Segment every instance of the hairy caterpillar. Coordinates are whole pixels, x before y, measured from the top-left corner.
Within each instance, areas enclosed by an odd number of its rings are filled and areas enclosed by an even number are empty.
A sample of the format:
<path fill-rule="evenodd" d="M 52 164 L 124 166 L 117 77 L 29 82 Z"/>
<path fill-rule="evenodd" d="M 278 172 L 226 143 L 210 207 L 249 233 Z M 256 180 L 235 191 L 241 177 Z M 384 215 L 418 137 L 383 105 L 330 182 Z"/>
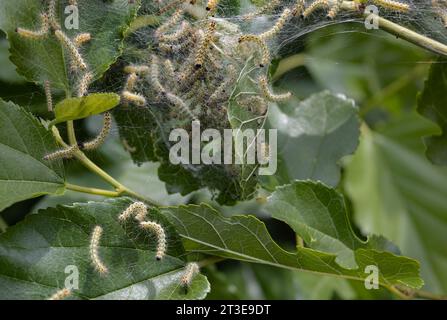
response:
<path fill-rule="evenodd" d="M 263 40 L 269 39 L 271 38 L 278 34 L 283 28 L 285 24 L 288 20 L 292 13 L 289 9 L 285 9 L 273 27 L 269 30 L 265 32 L 258 36 Z"/>
<path fill-rule="evenodd" d="M 173 94 L 168 92 L 167 94 L 166 92 L 166 98 L 170 103 L 176 107 L 180 108 L 183 111 L 189 115 L 191 119 L 195 120 L 196 118 L 196 117 L 190 110 L 182 99 L 177 96 Z"/>
<path fill-rule="evenodd" d="M 155 91 L 159 92 L 161 95 L 165 94 L 165 89 L 161 83 L 160 84 L 159 75 L 159 63 L 160 63 L 158 58 L 156 55 L 152 55 L 151 58 L 151 64 L 150 71 L 151 69 L 151 74 L 150 78 L 152 86 L 153 86 Z"/>
<path fill-rule="evenodd" d="M 65 288 L 58 291 L 49 298 L 46 300 L 62 300 L 70 296 L 72 291 L 66 288 Z"/>
<path fill-rule="evenodd" d="M 47 104 L 48 111 L 51 112 L 53 111 L 53 102 L 51 89 L 51 85 L 50 81 L 46 80 L 44 82 L 44 87 Z"/>
<path fill-rule="evenodd" d="M 185 270 L 180 279 L 180 282 L 183 287 L 189 287 L 195 275 L 199 273 L 200 269 L 198 264 L 194 262 L 190 262 L 185 266 Z"/>
<path fill-rule="evenodd" d="M 78 34 L 73 40 L 73 44 L 77 47 L 80 47 L 82 44 L 91 40 L 91 36 L 90 33 L 80 33 L 82 34 Z"/>
<path fill-rule="evenodd" d="M 130 92 L 130 91 L 125 90 L 122 92 L 122 96 L 123 100 L 133 103 L 138 106 L 142 106 L 146 105 L 146 100 L 142 95 L 135 93 Z"/>
<path fill-rule="evenodd" d="M 86 72 L 82 77 L 79 83 L 78 88 L 78 97 L 82 97 L 87 93 L 88 89 L 89 86 L 93 78 L 93 74 L 90 72 Z"/>
<path fill-rule="evenodd" d="M 74 146 L 70 146 L 64 149 L 62 149 L 46 155 L 43 158 L 43 160 L 52 161 L 58 159 L 68 159 L 73 157 L 75 152 L 79 150 L 79 149 L 78 145 L 72 145 Z"/>
<path fill-rule="evenodd" d="M 99 245 L 103 230 L 101 226 L 95 226 L 92 233 L 91 237 L 90 246 L 90 257 L 93 265 L 96 271 L 103 275 L 109 272 L 107 268 L 101 260 L 99 256 Z"/>
<path fill-rule="evenodd" d="M 144 65 L 129 65 L 124 68 L 124 72 L 126 73 L 133 74 L 131 73 L 140 74 L 145 74 L 149 72 L 149 67 Z"/>
<path fill-rule="evenodd" d="M 57 4 L 57 0 L 49 0 L 48 9 L 48 14 L 49 22 L 51 26 L 54 30 L 60 30 L 61 28 L 61 27 L 57 20 L 56 8 Z"/>
<path fill-rule="evenodd" d="M 179 28 L 175 32 L 168 34 L 164 34 L 159 36 L 160 41 L 169 42 L 174 42 L 179 40 L 185 36 L 190 30 L 190 26 L 189 22 L 185 21 L 183 21 Z"/>
<path fill-rule="evenodd" d="M 228 67 L 228 76 L 226 80 L 222 82 L 222 83 L 213 93 L 209 98 L 207 102 L 208 106 L 209 105 L 218 101 L 226 98 L 225 94 L 228 89 L 231 85 L 236 79 L 237 75 L 237 73 L 236 68 L 231 65 L 229 66 Z"/>
<path fill-rule="evenodd" d="M 267 113 L 268 109 L 268 105 L 266 101 L 262 97 L 258 96 L 253 96 L 246 98 L 242 99 L 238 99 L 237 102 L 240 105 L 249 108 L 250 111 L 262 116 L 263 116 Z"/>
<path fill-rule="evenodd" d="M 209 11 L 211 15 L 216 11 L 219 1 L 220 0 L 209 0 L 206 7 L 206 11 Z"/>
<path fill-rule="evenodd" d="M 146 205 L 142 202 L 134 202 L 125 210 L 118 216 L 118 221 L 123 222 L 127 220 L 133 215 L 134 215 L 136 220 L 141 222 L 144 221 L 147 215 L 147 209 Z"/>
<path fill-rule="evenodd" d="M 437 14 L 441 19 L 444 26 L 445 27 L 447 28 L 447 2 L 442 2 L 439 0 L 432 0 L 432 5 L 435 10 L 436 8 Z"/>
<path fill-rule="evenodd" d="M 212 42 L 216 27 L 216 22 L 214 21 L 210 21 L 212 22 L 209 22 L 207 30 L 204 37 L 201 42 L 197 51 L 195 59 L 195 68 L 198 69 L 202 67 L 206 54 L 211 43 Z"/>
<path fill-rule="evenodd" d="M 373 3 L 377 5 L 381 6 L 387 9 L 397 11 L 407 12 L 410 8 L 409 4 L 403 3 L 398 1 L 390 0 L 372 0 Z"/>
<path fill-rule="evenodd" d="M 334 4 L 331 6 L 329 11 L 327 15 L 327 18 L 332 19 L 334 19 L 338 14 L 342 6 L 343 0 L 336 0 L 335 4 Z"/>
<path fill-rule="evenodd" d="M 178 23 L 183 16 L 184 11 L 182 10 L 184 9 L 177 9 L 175 13 L 164 23 L 158 28 L 155 32 L 156 37 L 160 39 L 160 38 L 162 35 L 164 33 L 169 29 Z"/>
<path fill-rule="evenodd" d="M 270 11 L 274 9 L 280 4 L 280 0 L 270 0 L 272 1 L 267 1 L 267 3 L 256 11 L 251 13 L 246 14 L 242 16 L 242 19 L 247 20 L 251 20 L 260 15 Z"/>
<path fill-rule="evenodd" d="M 248 35 L 242 35 L 239 39 L 239 43 L 246 42 L 253 42 L 257 44 L 260 47 L 262 55 L 260 66 L 261 67 L 267 66 L 270 61 L 270 52 L 267 45 L 264 40 L 260 38 L 260 36 L 250 34 Z"/>
<path fill-rule="evenodd" d="M 317 10 L 321 8 L 326 8 L 330 5 L 329 4 L 327 0 L 316 0 L 312 3 L 303 11 L 302 16 L 304 18 L 306 18 Z"/>
<path fill-rule="evenodd" d="M 133 90 L 138 79 L 138 75 L 137 77 L 136 73 L 131 73 L 127 78 L 125 86 L 125 91 L 133 91 Z"/>
<path fill-rule="evenodd" d="M 55 35 L 57 38 L 69 52 L 71 56 L 73 62 L 76 67 L 83 70 L 87 69 L 87 66 L 77 48 L 69 38 L 60 30 L 55 30 Z"/>
<path fill-rule="evenodd" d="M 142 229 L 148 230 L 152 232 L 156 235 L 157 240 L 156 259 L 157 260 L 162 260 L 166 253 L 167 247 L 166 235 L 164 230 L 162 226 L 159 224 L 155 222 L 149 221 L 143 221 L 139 223 Z"/>
<path fill-rule="evenodd" d="M 276 102 L 281 101 L 287 100 L 291 97 L 291 93 L 290 92 L 282 94 L 273 94 L 269 89 L 267 77 L 263 75 L 259 77 L 259 82 L 260 88 L 263 94 L 267 100 Z"/>
<path fill-rule="evenodd" d="M 49 28 L 49 20 L 47 14 L 43 13 L 40 15 L 41 21 L 41 27 L 40 29 L 36 31 L 32 31 L 27 29 L 21 28 L 17 28 L 16 31 L 19 35 L 25 38 L 36 39 L 38 39 L 44 37 L 48 34 Z"/>
<path fill-rule="evenodd" d="M 297 0 L 292 12 L 293 17 L 294 16 L 301 15 L 305 9 L 305 0 Z"/>
<path fill-rule="evenodd" d="M 81 144 L 83 150 L 92 150 L 96 149 L 101 145 L 103 144 L 107 137 L 110 132 L 112 124 L 112 118 L 110 113 L 105 111 L 104 116 L 104 121 L 103 126 L 101 131 L 97 137 L 91 141 L 84 143 Z"/>

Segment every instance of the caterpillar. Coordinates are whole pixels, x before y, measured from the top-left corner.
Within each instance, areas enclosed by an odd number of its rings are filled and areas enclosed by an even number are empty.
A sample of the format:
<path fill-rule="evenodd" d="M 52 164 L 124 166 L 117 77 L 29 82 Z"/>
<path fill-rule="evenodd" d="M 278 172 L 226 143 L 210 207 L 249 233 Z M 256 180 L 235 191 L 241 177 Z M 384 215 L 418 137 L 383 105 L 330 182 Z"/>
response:
<path fill-rule="evenodd" d="M 93 78 L 93 74 L 90 72 L 86 72 L 82 77 L 79 83 L 78 88 L 78 97 L 82 97 L 87 93 L 88 89 L 89 86 Z"/>
<path fill-rule="evenodd" d="M 206 7 L 206 11 L 207 11 L 212 15 L 214 14 L 217 8 L 219 1 L 220 0 L 209 0 Z"/>
<path fill-rule="evenodd" d="M 21 28 L 17 28 L 16 31 L 19 35 L 25 38 L 36 39 L 38 39 L 44 37 L 48 34 L 49 28 L 49 20 L 47 14 L 43 13 L 40 15 L 41 21 L 41 27 L 40 29 L 36 31 L 32 31 L 27 29 Z"/>
<path fill-rule="evenodd" d="M 209 98 L 207 102 L 208 106 L 209 105 L 218 101 L 226 98 L 225 96 L 226 92 L 231 86 L 231 84 L 235 81 L 237 76 L 237 72 L 234 66 L 230 65 L 228 67 L 228 76 L 226 80 L 222 82 L 222 83 L 213 93 Z"/>
<path fill-rule="evenodd" d="M 263 116 L 267 113 L 268 109 L 268 105 L 265 100 L 262 97 L 258 96 L 253 96 L 246 98 L 242 99 L 238 99 L 237 102 L 240 105 L 249 108 L 250 111 L 259 115 Z"/>
<path fill-rule="evenodd" d="M 142 202 L 134 202 L 119 215 L 118 220 L 121 222 L 123 222 L 130 218 L 133 214 L 134 215 L 136 220 L 141 222 L 144 221 L 147 215 L 147 209 L 146 205 Z"/>
<path fill-rule="evenodd" d="M 44 82 L 44 87 L 47 104 L 48 111 L 51 112 L 53 111 L 53 102 L 51 89 L 51 85 L 50 81 L 46 80 Z"/>
<path fill-rule="evenodd" d="M 189 287 L 195 275 L 199 273 L 200 269 L 198 264 L 194 262 L 190 262 L 185 266 L 185 270 L 180 279 L 180 282 L 183 287 Z"/>
<path fill-rule="evenodd" d="M 151 65 L 150 69 L 151 71 L 150 80 L 153 87 L 155 91 L 156 91 L 163 95 L 165 94 L 165 89 L 161 83 L 160 84 L 159 75 L 159 60 L 157 56 L 156 55 L 152 55 Z"/>
<path fill-rule="evenodd" d="M 95 226 L 92 233 L 91 237 L 90 246 L 90 257 L 93 265 L 96 271 L 103 275 L 109 272 L 107 268 L 101 260 L 99 256 L 99 245 L 103 230 L 101 226 Z"/>
<path fill-rule="evenodd" d="M 159 40 L 163 33 L 164 33 L 178 23 L 182 17 L 184 12 L 183 9 L 177 9 L 173 15 L 165 22 L 155 31 L 155 35 Z"/>
<path fill-rule="evenodd" d="M 138 106 L 142 106 L 146 105 L 146 100 L 142 95 L 135 93 L 130 92 L 130 91 L 125 90 L 122 92 L 122 96 L 123 100 L 134 103 L 134 104 Z"/>
<path fill-rule="evenodd" d="M 55 30 L 55 35 L 57 38 L 69 52 L 71 56 L 73 62 L 76 67 L 83 70 L 87 69 L 87 66 L 77 48 L 69 38 L 60 30 Z"/>
<path fill-rule="evenodd" d="M 49 161 L 53 161 L 57 159 L 68 159 L 73 157 L 75 152 L 79 150 L 79 149 L 78 145 L 72 145 L 74 146 L 70 146 L 64 149 L 62 149 L 46 155 L 43 158 L 43 160 Z"/>
<path fill-rule="evenodd" d="M 328 11 L 327 18 L 330 19 L 334 19 L 338 14 L 342 6 L 343 0 L 336 0 L 335 4 L 333 4 L 330 8 L 329 13 Z"/>
<path fill-rule="evenodd" d="M 189 22 L 185 21 L 183 21 L 179 28 L 174 32 L 173 33 L 160 35 L 159 39 L 160 41 L 169 42 L 174 42 L 179 40 L 185 36 L 186 35 L 187 35 L 190 30 L 190 26 Z"/>
<path fill-rule="evenodd" d="M 297 0 L 292 12 L 292 15 L 295 16 L 300 15 L 304 12 L 305 8 L 305 0 Z"/>
<path fill-rule="evenodd" d="M 127 78 L 125 85 L 125 91 L 133 91 L 133 90 L 138 79 L 138 77 L 136 73 L 131 73 Z"/>
<path fill-rule="evenodd" d="M 270 157 L 269 156 L 269 147 L 268 143 L 264 142 L 262 142 L 261 144 L 260 142 L 259 148 L 257 151 L 257 153 L 258 159 L 260 163 L 267 163 Z"/>
<path fill-rule="evenodd" d="M 47 299 L 48 300 L 62 300 L 70 296 L 71 294 L 71 290 L 70 290 L 66 288 L 62 289 L 53 294 L 52 296 Z"/>
<path fill-rule="evenodd" d="M 164 62 L 164 69 L 165 69 L 167 74 L 167 78 L 171 79 L 172 82 L 175 78 L 175 70 L 171 60 L 167 59 Z"/>
<path fill-rule="evenodd" d="M 216 23 L 215 21 L 211 21 L 208 25 L 207 30 L 200 44 L 195 57 L 195 67 L 196 69 L 200 69 L 203 65 L 206 54 L 211 43 L 212 42 L 216 27 Z"/>
<path fill-rule="evenodd" d="M 447 4 L 446 2 L 442 2 L 438 0 L 432 0 L 432 5 L 435 10 L 436 10 L 437 14 L 441 19 L 444 26 L 445 27 L 447 28 Z"/>
<path fill-rule="evenodd" d="M 402 2 L 391 0 L 373 0 L 371 1 L 375 4 L 383 7 L 390 10 L 406 12 L 409 11 L 410 7 L 410 5 Z"/>
<path fill-rule="evenodd" d="M 101 131 L 97 137 L 91 141 L 82 144 L 82 148 L 80 149 L 87 150 L 92 150 L 96 149 L 101 145 L 103 144 L 107 137 L 110 132 L 112 124 L 112 118 L 110 113 L 105 111 L 104 116 L 104 121 L 103 126 Z"/>
<path fill-rule="evenodd" d="M 260 47 L 262 55 L 261 62 L 259 66 L 262 67 L 267 66 L 270 61 L 270 53 L 268 48 L 267 45 L 264 40 L 260 38 L 260 36 L 250 34 L 248 35 L 242 35 L 239 39 L 239 43 L 248 42 L 253 42 L 257 44 Z"/>
<path fill-rule="evenodd" d="M 162 260 L 166 253 L 167 249 L 166 235 L 164 230 L 162 226 L 159 224 L 155 222 L 149 221 L 144 221 L 140 222 L 141 229 L 142 228 L 148 230 L 154 233 L 155 234 L 157 239 L 156 260 Z"/>
<path fill-rule="evenodd" d="M 330 5 L 329 4 L 327 0 L 316 0 L 308 6 L 303 12 L 302 14 L 302 18 L 306 18 L 316 11 L 317 10 L 321 8 L 326 8 Z"/>
<path fill-rule="evenodd" d="M 273 37 L 279 33 L 283 28 L 285 24 L 288 20 L 292 13 L 289 9 L 285 9 L 273 27 L 269 30 L 265 32 L 258 36 L 264 41 Z"/>
<path fill-rule="evenodd" d="M 181 110 L 189 115 L 191 119 L 196 120 L 196 117 L 187 106 L 183 100 L 177 96 L 173 94 L 168 92 L 167 94 L 166 92 L 166 98 L 170 103 L 176 107 L 181 109 Z"/>
<path fill-rule="evenodd" d="M 140 74 L 145 74 L 149 72 L 149 67 L 144 65 L 129 65 L 124 68 L 124 72 L 126 73 L 133 74 L 131 73 Z"/>
<path fill-rule="evenodd" d="M 57 16 L 56 12 L 57 0 L 49 0 L 48 9 L 48 14 L 49 22 L 51 26 L 54 30 L 60 30 L 61 28 L 61 27 L 57 20 L 58 19 Z"/>
<path fill-rule="evenodd" d="M 89 33 L 80 33 L 82 34 L 78 34 L 73 40 L 73 44 L 78 48 L 84 43 L 90 41 L 91 39 L 91 34 Z"/>
<path fill-rule="evenodd" d="M 263 75 L 259 77 L 259 82 L 260 88 L 264 96 L 267 100 L 276 102 L 281 101 L 287 100 L 291 97 L 291 93 L 290 92 L 282 94 L 273 94 L 270 90 L 268 85 L 268 81 L 266 76 Z"/>
<path fill-rule="evenodd" d="M 280 0 L 271 0 L 273 1 L 269 1 L 263 6 L 256 11 L 251 13 L 246 14 L 242 16 L 242 19 L 247 20 L 251 20 L 260 15 L 270 11 L 274 9 L 280 4 Z"/>

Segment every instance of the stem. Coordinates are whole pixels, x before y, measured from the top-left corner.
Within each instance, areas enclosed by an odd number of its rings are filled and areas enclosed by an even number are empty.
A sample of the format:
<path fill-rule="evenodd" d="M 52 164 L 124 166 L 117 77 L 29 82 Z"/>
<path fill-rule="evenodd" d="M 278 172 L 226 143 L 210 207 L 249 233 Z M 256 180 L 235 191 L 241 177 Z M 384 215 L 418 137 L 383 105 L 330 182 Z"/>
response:
<path fill-rule="evenodd" d="M 79 150 L 74 153 L 74 157 L 80 161 L 82 165 L 86 167 L 89 170 L 101 177 L 105 181 L 114 187 L 115 187 L 116 191 L 112 196 L 116 196 L 115 193 L 119 196 L 126 194 L 144 202 L 150 205 L 156 206 L 160 206 L 160 204 L 153 200 L 145 197 L 139 194 L 123 185 L 99 167 L 88 158 L 82 151 Z M 65 148 L 70 146 L 66 143 L 65 143 L 60 134 L 56 126 L 52 126 L 52 131 L 55 138 L 58 143 Z M 76 139 L 74 135 L 74 130 L 73 123 L 67 122 L 67 126 L 70 139 Z M 77 191 L 82 192 L 87 191 L 87 189 L 77 188 L 76 192 Z M 77 144 L 76 140 L 73 141 Z"/>
<path fill-rule="evenodd" d="M 8 224 L 7 223 L 1 215 L 0 217 L 0 232 L 2 233 L 6 231 L 8 227 Z"/>
<path fill-rule="evenodd" d="M 414 296 L 417 297 L 434 300 L 447 300 L 447 296 L 440 295 L 436 294 L 421 290 L 417 290 L 413 292 Z"/>
<path fill-rule="evenodd" d="M 435 40 L 429 38 L 395 23 L 381 17 L 377 15 L 365 14 L 367 16 L 371 17 L 378 19 L 380 29 L 392 34 L 416 45 L 424 48 L 435 53 L 440 54 L 447 56 L 447 46 Z"/>
<path fill-rule="evenodd" d="M 117 197 L 121 194 L 119 192 L 106 190 L 102 189 L 80 186 L 68 183 L 65 184 L 66 189 L 78 192 L 80 192 L 95 195 L 99 195 L 109 197 Z"/>
<path fill-rule="evenodd" d="M 76 145 L 77 143 L 77 141 L 74 128 L 74 122 L 72 121 L 68 121 L 67 124 L 67 128 L 69 144 L 72 145 Z"/>
<path fill-rule="evenodd" d="M 272 82 L 276 81 L 288 72 L 296 68 L 303 66 L 305 63 L 306 55 L 304 54 L 297 54 L 292 56 L 291 56 L 281 60 L 275 73 L 272 78 Z"/>
<path fill-rule="evenodd" d="M 412 299 L 412 297 L 404 293 L 398 289 L 394 286 L 386 286 L 386 287 L 388 290 L 399 298 L 403 300 L 408 300 Z"/>

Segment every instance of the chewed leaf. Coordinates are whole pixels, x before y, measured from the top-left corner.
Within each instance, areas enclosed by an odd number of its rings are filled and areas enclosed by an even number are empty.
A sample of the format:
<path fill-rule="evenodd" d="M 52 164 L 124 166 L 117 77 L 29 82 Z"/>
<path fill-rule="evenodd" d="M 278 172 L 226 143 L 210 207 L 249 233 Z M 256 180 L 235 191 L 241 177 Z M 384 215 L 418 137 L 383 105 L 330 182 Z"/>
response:
<path fill-rule="evenodd" d="M 68 98 L 58 103 L 55 107 L 55 119 L 52 123 L 57 123 L 86 118 L 90 116 L 102 113 L 115 107 L 120 103 L 120 98 L 117 94 L 111 93 L 97 93 L 79 98 Z"/>
<path fill-rule="evenodd" d="M 174 228 L 158 212 L 151 210 L 148 215 L 149 219 L 158 221 L 166 230 L 169 241 L 168 253 L 160 262 L 155 259 L 156 250 L 153 236 L 149 233 L 142 232 L 132 220 L 124 224 L 119 222 L 117 217 L 132 201 L 122 198 L 103 202 L 92 202 L 46 209 L 32 215 L 0 236 L 0 288 L 0 297 L 4 299 L 46 299 L 64 287 L 65 279 L 69 276 L 78 287 L 70 288 L 71 292 L 67 299 L 203 299 L 210 290 L 208 280 L 202 275 L 196 275 L 187 291 L 182 288 L 180 280 L 185 271 L 184 250 Z M 97 253 L 107 270 L 107 274 L 100 274 L 95 268 L 91 255 L 91 233 L 98 225 L 103 231 L 97 245 Z"/>
<path fill-rule="evenodd" d="M 207 205 L 187 205 L 189 206 L 170 207 L 161 209 L 162 214 L 168 218 L 174 225 L 183 239 L 184 246 L 187 251 L 214 255 L 248 262 L 265 264 L 273 266 L 341 277 L 363 281 L 368 275 L 365 271 L 366 267 L 372 265 L 377 267 L 379 271 L 379 284 L 385 287 L 393 285 L 403 285 L 412 288 L 420 288 L 424 283 L 419 276 L 419 263 L 412 259 L 396 255 L 387 251 L 364 248 L 354 250 L 354 258 L 358 267 L 354 269 L 343 268 L 336 261 L 336 256 L 332 254 L 301 247 L 293 253 L 284 250 L 274 242 L 263 223 L 253 216 L 233 216 L 229 218 L 223 216 L 215 210 Z"/>

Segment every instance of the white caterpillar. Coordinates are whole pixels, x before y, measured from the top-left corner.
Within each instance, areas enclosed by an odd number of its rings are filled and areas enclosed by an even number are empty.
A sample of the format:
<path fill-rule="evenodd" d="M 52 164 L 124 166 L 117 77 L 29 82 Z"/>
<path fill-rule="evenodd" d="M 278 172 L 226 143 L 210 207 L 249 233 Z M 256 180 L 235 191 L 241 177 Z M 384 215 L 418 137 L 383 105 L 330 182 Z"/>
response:
<path fill-rule="evenodd" d="M 180 280 L 181 285 L 185 287 L 189 287 L 195 275 L 199 273 L 200 269 L 198 264 L 194 262 L 190 262 L 192 263 L 188 263 L 185 267 L 185 270 Z"/>
<path fill-rule="evenodd" d="M 62 300 L 66 298 L 71 295 L 71 290 L 65 288 L 58 291 L 46 300 Z"/>
<path fill-rule="evenodd" d="M 56 30 L 55 35 L 57 38 L 68 51 L 70 54 L 72 61 L 76 67 L 80 69 L 85 70 L 87 69 L 87 66 L 78 50 L 78 49 L 70 39 L 60 30 Z"/>
<path fill-rule="evenodd" d="M 83 150 L 92 150 L 96 149 L 103 144 L 107 137 L 110 132 L 112 124 L 112 118 L 110 113 L 105 111 L 104 116 L 104 122 L 103 127 L 101 131 L 97 137 L 91 141 L 81 144 Z"/>
<path fill-rule="evenodd" d="M 155 222 L 149 221 L 143 221 L 139 223 L 142 229 L 148 230 L 154 233 L 157 239 L 156 258 L 158 260 L 162 260 L 166 253 L 167 249 L 167 244 L 165 231 L 161 225 Z"/>
<path fill-rule="evenodd" d="M 125 210 L 120 214 L 118 218 L 120 222 L 123 222 L 127 220 L 132 216 L 135 216 L 135 219 L 140 222 L 144 221 L 147 215 L 147 209 L 146 205 L 142 202 L 134 202 Z"/>
<path fill-rule="evenodd" d="M 260 76 L 259 78 L 259 82 L 260 88 L 264 96 L 267 100 L 276 102 L 281 101 L 287 100 L 291 97 L 291 93 L 290 92 L 282 94 L 275 94 L 271 92 L 268 85 L 268 81 L 266 76 Z"/>
<path fill-rule="evenodd" d="M 273 27 L 269 30 L 263 33 L 259 36 L 260 38 L 261 39 L 265 41 L 265 40 L 273 38 L 276 35 L 284 28 L 284 26 L 292 14 L 292 13 L 289 9 L 285 9 Z"/>
<path fill-rule="evenodd" d="M 90 257 L 93 265 L 95 269 L 96 270 L 102 275 L 108 273 L 108 269 L 107 268 L 101 260 L 99 256 L 99 245 L 100 241 L 103 231 L 102 227 L 98 226 L 96 226 L 93 230 L 91 238 L 90 247 Z"/>

